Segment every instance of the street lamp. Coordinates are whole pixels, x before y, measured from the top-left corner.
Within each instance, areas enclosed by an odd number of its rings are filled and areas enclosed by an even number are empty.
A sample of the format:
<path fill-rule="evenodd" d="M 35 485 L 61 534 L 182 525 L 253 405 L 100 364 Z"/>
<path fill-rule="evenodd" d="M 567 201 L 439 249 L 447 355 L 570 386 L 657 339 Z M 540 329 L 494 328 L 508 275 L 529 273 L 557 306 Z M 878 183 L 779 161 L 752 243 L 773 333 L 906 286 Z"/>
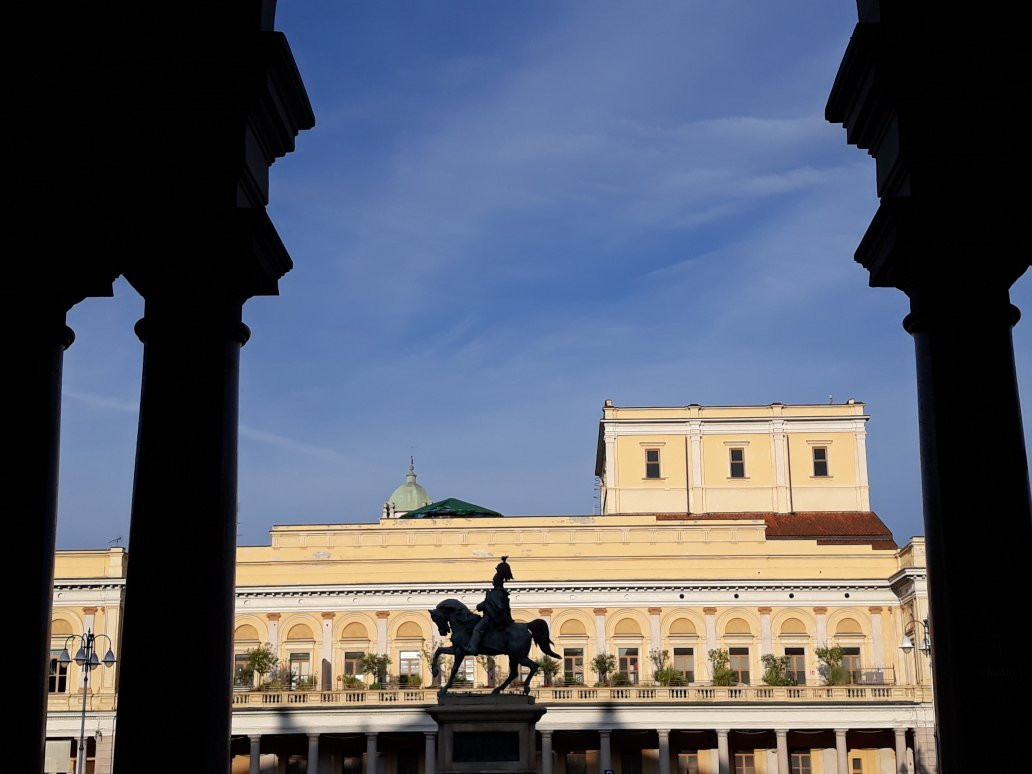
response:
<path fill-rule="evenodd" d="M 918 628 L 920 631 L 920 644 L 916 647 L 926 656 L 930 655 L 931 644 L 928 623 L 928 619 L 926 618 L 921 621 L 915 619 L 910 621 L 904 629 L 904 635 L 899 647 L 904 653 L 909 655 L 915 648 L 914 640 L 918 634 Z M 920 677 L 917 672 L 918 668 L 918 661 L 915 655 L 915 681 L 920 683 Z"/>
<path fill-rule="evenodd" d="M 95 635 L 88 629 L 85 635 L 70 635 L 66 638 L 63 649 L 58 660 L 60 664 L 66 667 L 72 660 L 68 648 L 68 642 L 75 640 L 80 640 L 80 646 L 73 660 L 83 669 L 83 688 L 80 733 L 76 765 L 76 774 L 85 774 L 86 764 L 85 730 L 88 686 L 90 672 L 102 663 L 109 668 L 116 662 L 110 638 L 105 635 Z M 101 637 L 107 640 L 109 647 L 102 661 L 99 660 L 96 651 L 96 640 Z"/>

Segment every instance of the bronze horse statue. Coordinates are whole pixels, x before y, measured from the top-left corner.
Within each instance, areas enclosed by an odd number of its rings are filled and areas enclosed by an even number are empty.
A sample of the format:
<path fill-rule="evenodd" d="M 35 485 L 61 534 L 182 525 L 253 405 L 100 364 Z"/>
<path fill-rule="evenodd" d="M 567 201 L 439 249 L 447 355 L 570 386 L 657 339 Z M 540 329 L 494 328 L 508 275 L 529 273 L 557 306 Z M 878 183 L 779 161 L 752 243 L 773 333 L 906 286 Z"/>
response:
<path fill-rule="evenodd" d="M 455 658 L 448 681 L 438 692 L 443 696 L 452 685 L 465 657 L 479 655 L 497 656 L 502 654 L 509 656 L 510 672 L 508 678 L 494 689 L 492 693 L 499 693 L 517 678 L 519 665 L 526 666 L 530 671 L 523 685 L 523 694 L 529 694 L 531 680 L 539 668 L 529 655 L 532 640 L 545 654 L 558 659 L 563 658 L 552 650 L 547 622 L 542 619 L 536 619 L 525 624 L 516 622 L 502 628 L 492 628 L 487 630 L 475 652 L 469 649 L 469 642 L 474 628 L 481 618 L 457 599 L 446 599 L 429 612 L 441 635 L 451 635 L 452 647 L 438 647 L 431 660 L 432 673 L 435 678 L 441 673 L 437 662 L 441 654 L 449 654 Z"/>

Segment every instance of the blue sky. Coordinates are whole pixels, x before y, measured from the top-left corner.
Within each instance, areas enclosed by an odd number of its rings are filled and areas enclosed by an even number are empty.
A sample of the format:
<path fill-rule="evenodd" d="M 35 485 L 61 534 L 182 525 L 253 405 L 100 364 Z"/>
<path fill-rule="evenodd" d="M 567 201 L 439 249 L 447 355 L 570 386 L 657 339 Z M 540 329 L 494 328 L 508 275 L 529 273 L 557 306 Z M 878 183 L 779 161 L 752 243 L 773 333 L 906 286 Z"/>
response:
<path fill-rule="evenodd" d="M 871 415 L 868 444 L 873 506 L 901 541 L 922 531 L 912 339 L 900 327 L 908 305 L 900 291 L 867 288 L 867 273 L 851 258 L 876 206 L 873 161 L 822 118 L 825 101 L 856 17 L 853 2 L 428 2 L 280 2 L 277 26 L 288 35 L 318 122 L 273 169 L 270 213 L 296 263 L 276 298 L 253 298 L 244 308 L 253 336 L 242 352 L 239 538 L 245 544 L 264 544 L 271 524 L 374 520 L 414 454 L 420 479 L 434 498 L 459 497 L 511 514 L 592 513 L 595 439 L 603 399 L 630 406 L 864 400 Z M 127 543 L 142 347 L 131 331 L 143 301 L 120 279 L 114 299 L 90 299 L 69 313 L 78 340 L 66 354 L 58 543 L 63 548 L 102 547 L 120 537 Z M 1027 418 L 1032 374 L 1032 322 L 1015 328 L 1015 347 Z M 1032 315 L 1032 283 L 1026 275 L 1012 290 L 1013 303 Z M 192 505 L 184 492 L 181 526 L 189 528 Z"/>

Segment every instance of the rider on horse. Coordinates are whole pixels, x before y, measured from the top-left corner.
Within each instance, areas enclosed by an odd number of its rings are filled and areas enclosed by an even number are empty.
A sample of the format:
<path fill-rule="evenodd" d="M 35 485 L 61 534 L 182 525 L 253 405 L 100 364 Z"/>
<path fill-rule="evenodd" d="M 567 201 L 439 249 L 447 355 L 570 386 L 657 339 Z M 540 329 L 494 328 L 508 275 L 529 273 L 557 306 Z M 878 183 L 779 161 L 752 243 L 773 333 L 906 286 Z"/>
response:
<path fill-rule="evenodd" d="M 484 632 L 491 628 L 504 628 L 513 623 L 509 601 L 509 593 L 504 587 L 505 580 L 514 580 L 510 566 L 507 562 L 508 556 L 502 556 L 501 561 L 496 567 L 496 572 L 492 580 L 493 587 L 486 593 L 485 600 L 477 605 L 476 609 L 482 612 L 483 616 L 474 629 L 469 644 L 469 651 L 476 653 Z"/>

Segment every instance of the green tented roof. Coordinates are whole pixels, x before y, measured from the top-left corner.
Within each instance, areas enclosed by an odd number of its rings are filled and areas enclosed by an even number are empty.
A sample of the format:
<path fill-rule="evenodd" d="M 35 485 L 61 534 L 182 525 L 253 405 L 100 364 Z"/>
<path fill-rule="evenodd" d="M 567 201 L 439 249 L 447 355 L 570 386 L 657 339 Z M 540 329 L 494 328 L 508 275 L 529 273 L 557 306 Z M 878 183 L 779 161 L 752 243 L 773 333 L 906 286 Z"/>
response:
<path fill-rule="evenodd" d="M 503 517 L 501 513 L 470 503 L 454 498 L 449 498 L 429 504 L 405 514 L 399 518 L 447 518 L 451 517 L 464 518 Z"/>

